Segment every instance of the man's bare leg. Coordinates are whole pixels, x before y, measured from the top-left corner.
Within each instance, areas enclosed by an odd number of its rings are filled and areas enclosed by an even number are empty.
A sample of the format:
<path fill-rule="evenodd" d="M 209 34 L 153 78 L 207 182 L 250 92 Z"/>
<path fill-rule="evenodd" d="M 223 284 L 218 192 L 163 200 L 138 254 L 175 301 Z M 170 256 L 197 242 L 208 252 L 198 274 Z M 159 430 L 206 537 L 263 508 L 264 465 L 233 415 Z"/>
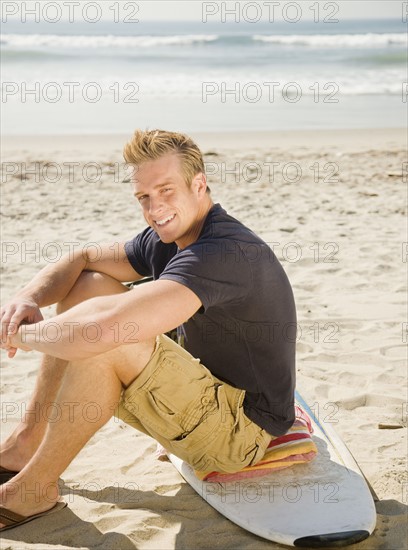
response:
<path fill-rule="evenodd" d="M 61 386 L 67 365 L 67 361 L 49 356 L 44 356 L 40 367 L 34 392 L 28 405 L 25 414 L 20 423 L 12 433 L 0 446 L 0 462 L 1 466 L 13 471 L 20 471 L 32 457 L 38 448 L 44 436 L 48 423 L 47 409 L 50 403 L 54 403 Z M 92 272 L 84 272 L 65 299 L 57 307 L 57 313 L 61 313 L 81 302 L 92 297 L 120 293 L 129 290 L 125 286 L 109 276 Z"/>
<path fill-rule="evenodd" d="M 29 516 L 50 509 L 58 499 L 58 478 L 94 433 L 102 427 L 112 416 L 120 397 L 122 386 L 127 387 L 142 371 L 148 362 L 154 349 L 155 339 L 140 343 L 122 346 L 113 350 L 90 359 L 69 363 L 65 370 L 63 382 L 56 401 L 60 418 L 57 422 L 49 422 L 43 440 L 32 458 L 17 476 L 0 488 L 0 504 L 18 514 Z M 89 421 L 83 413 L 85 407 L 89 402 L 96 403 L 101 416 L 94 421 Z M 65 405 L 75 403 L 74 415 L 72 407 Z"/>

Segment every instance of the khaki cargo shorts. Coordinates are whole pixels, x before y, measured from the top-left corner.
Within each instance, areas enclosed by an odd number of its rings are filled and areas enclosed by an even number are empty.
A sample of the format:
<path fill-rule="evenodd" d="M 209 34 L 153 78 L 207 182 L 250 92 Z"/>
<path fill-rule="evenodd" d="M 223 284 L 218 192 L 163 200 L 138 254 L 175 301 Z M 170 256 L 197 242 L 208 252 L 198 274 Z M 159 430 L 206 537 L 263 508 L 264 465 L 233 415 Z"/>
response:
<path fill-rule="evenodd" d="M 208 369 L 183 348 L 164 334 L 157 337 L 154 351 L 146 367 L 133 383 L 123 392 L 121 400 L 115 412 L 116 416 L 138 430 L 154 438 L 168 451 L 188 462 L 194 469 L 207 471 L 235 472 L 247 466 L 255 464 L 262 458 L 271 439 L 270 435 L 247 417 L 243 411 L 244 390 L 237 389 L 215 378 Z"/>

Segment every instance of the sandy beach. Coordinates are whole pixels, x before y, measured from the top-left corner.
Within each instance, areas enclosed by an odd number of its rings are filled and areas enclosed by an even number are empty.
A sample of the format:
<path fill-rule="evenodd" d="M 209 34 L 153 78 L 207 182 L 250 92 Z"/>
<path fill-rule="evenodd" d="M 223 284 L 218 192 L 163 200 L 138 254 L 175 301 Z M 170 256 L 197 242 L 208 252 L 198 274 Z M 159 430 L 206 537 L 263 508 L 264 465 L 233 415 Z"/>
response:
<path fill-rule="evenodd" d="M 222 134 L 191 134 L 203 150 L 213 198 L 271 245 L 286 270 L 293 287 L 298 312 L 297 387 L 323 418 L 330 418 L 378 496 L 376 530 L 370 538 L 350 548 L 402 550 L 408 547 L 406 528 L 408 496 L 406 421 L 407 417 L 406 356 L 407 241 L 406 214 L 408 168 L 406 129 L 369 130 L 307 131 Z M 113 419 L 86 445 L 62 476 L 62 492 L 69 507 L 48 521 L 44 518 L 5 533 L 0 547 L 5 550 L 95 548 L 106 550 L 207 548 L 264 550 L 284 547 L 247 533 L 217 513 L 186 484 L 171 464 L 156 460 L 154 440 Z M 1 300 L 3 304 L 48 262 L 55 262 L 61 255 L 90 245 L 98 253 L 98 243 L 126 241 L 146 227 L 138 205 L 132 196 L 128 170 L 123 166 L 122 148 L 129 135 L 102 136 L 4 136 L 2 145 L 1 256 Z M 12 361 L 1 351 L 1 437 L 11 432 L 18 422 L 33 387 L 40 358 L 39 354 L 19 352 Z M 53 316 L 53 307 L 43 309 L 45 317 Z"/>

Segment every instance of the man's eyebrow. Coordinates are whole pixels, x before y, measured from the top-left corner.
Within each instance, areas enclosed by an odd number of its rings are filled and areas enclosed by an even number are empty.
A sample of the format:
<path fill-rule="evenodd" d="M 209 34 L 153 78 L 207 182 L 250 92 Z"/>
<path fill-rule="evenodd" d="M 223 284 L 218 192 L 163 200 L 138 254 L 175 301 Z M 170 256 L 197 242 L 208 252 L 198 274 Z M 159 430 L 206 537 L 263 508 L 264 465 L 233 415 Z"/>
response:
<path fill-rule="evenodd" d="M 154 189 L 160 188 L 170 184 L 171 183 L 173 183 L 171 179 L 169 179 L 161 183 L 155 185 L 153 188 Z M 138 196 L 146 194 L 144 191 L 139 191 L 135 193 L 134 192 L 134 196 L 138 197 Z"/>

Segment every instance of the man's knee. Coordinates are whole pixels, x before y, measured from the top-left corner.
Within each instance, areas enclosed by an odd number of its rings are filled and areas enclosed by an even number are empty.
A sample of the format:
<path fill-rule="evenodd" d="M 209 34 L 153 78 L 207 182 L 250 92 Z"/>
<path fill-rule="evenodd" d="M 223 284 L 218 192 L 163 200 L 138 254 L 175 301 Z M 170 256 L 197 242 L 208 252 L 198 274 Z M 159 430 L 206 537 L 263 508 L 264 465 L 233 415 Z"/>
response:
<path fill-rule="evenodd" d="M 129 290 L 127 287 L 117 280 L 110 276 L 105 274 L 91 271 L 83 271 L 66 297 L 57 304 L 57 315 L 84 301 L 93 297 L 123 293 Z"/>

